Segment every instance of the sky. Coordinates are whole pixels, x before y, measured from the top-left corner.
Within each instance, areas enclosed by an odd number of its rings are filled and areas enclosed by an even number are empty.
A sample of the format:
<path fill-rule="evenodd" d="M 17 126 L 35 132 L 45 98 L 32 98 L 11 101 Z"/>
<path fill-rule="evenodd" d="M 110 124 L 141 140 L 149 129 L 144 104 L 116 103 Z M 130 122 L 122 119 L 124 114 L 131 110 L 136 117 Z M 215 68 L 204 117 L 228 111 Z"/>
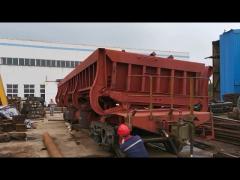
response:
<path fill-rule="evenodd" d="M 212 55 L 212 41 L 218 40 L 220 35 L 225 31 L 232 29 L 240 29 L 240 23 L 0 23 L 0 38 L 5 38 L 28 39 L 35 40 L 54 41 L 68 43 L 85 44 L 96 45 L 100 47 L 112 47 L 129 48 L 154 49 L 164 51 L 170 51 L 189 52 L 190 57 L 190 61 L 205 63 L 207 65 L 211 65 L 211 59 L 204 59 L 204 58 Z"/>

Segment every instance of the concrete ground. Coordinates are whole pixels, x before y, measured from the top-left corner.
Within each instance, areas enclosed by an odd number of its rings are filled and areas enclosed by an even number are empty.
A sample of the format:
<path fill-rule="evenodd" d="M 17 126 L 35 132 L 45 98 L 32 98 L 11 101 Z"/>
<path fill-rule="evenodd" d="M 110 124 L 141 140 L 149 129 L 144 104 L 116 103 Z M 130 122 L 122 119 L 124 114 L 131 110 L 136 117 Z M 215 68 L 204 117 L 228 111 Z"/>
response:
<path fill-rule="evenodd" d="M 48 132 L 61 151 L 64 157 L 113 157 L 113 154 L 104 150 L 97 144 L 89 136 L 88 130 L 73 131 L 69 131 L 68 124 L 64 121 L 61 113 L 58 113 L 53 116 L 46 114 L 46 118 L 34 120 L 35 126 L 36 124 L 36 129 L 31 129 L 27 130 L 27 139 L 24 141 L 12 141 L 4 143 L 0 143 L 0 157 L 49 157 L 48 153 L 44 145 L 42 140 L 42 136 L 44 132 Z M 240 152 L 240 148 L 235 146 L 226 144 L 221 142 L 217 142 L 211 141 L 216 146 L 215 151 L 208 151 L 204 150 L 194 147 L 194 152 L 193 157 L 204 157 L 211 158 L 216 150 Z M 175 158 L 177 156 L 159 149 L 147 147 L 150 157 L 171 157 Z M 179 155 L 179 157 L 190 157 L 190 146 L 185 146 Z"/>

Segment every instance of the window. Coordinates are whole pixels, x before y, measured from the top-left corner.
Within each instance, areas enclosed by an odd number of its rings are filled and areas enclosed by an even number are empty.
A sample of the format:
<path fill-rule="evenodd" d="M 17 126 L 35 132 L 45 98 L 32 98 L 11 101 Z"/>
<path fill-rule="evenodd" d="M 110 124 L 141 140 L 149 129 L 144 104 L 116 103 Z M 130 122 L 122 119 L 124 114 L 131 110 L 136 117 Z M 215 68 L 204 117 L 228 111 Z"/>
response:
<path fill-rule="evenodd" d="M 28 96 L 34 97 L 35 90 L 34 89 L 35 86 L 32 84 L 25 84 L 24 87 L 24 97 L 30 97 Z"/>
<path fill-rule="evenodd" d="M 51 61 L 50 60 L 46 60 L 47 64 L 47 67 L 51 67 L 50 63 Z"/>
<path fill-rule="evenodd" d="M 40 66 L 41 65 L 40 62 L 41 62 L 40 59 L 37 59 L 36 62 L 36 66 Z"/>
<path fill-rule="evenodd" d="M 65 67 L 65 61 L 61 61 L 61 67 Z"/>
<path fill-rule="evenodd" d="M 18 97 L 18 95 L 16 94 L 7 94 L 8 99 L 13 99 L 14 97 Z"/>
<path fill-rule="evenodd" d="M 18 65 L 18 58 L 13 58 L 13 65 Z"/>
<path fill-rule="evenodd" d="M 74 61 L 71 61 L 71 67 L 74 68 L 75 66 Z"/>
<path fill-rule="evenodd" d="M 40 85 L 40 97 L 42 97 L 45 101 L 45 85 Z"/>
<path fill-rule="evenodd" d="M 57 67 L 61 67 L 61 61 L 57 60 L 56 63 Z"/>
<path fill-rule="evenodd" d="M 42 58 L 41 62 L 41 66 L 44 67 L 46 66 L 46 60 L 43 60 Z"/>
<path fill-rule="evenodd" d="M 45 94 L 42 94 L 40 95 L 42 99 L 44 99 L 45 102 Z"/>
<path fill-rule="evenodd" d="M 25 66 L 29 66 L 30 64 L 30 60 L 29 59 L 25 59 Z"/>
<path fill-rule="evenodd" d="M 77 61 L 73 61 L 55 60 L 37 59 L 20 58 L 2 57 L 1 56 L 0 63 L 0 64 L 7 65 L 24 66 L 30 66 L 47 67 L 54 67 L 71 68 L 75 68 L 81 62 Z"/>
<path fill-rule="evenodd" d="M 54 60 L 52 60 L 52 67 L 56 67 L 56 61 Z"/>
<path fill-rule="evenodd" d="M 24 66 L 24 59 L 23 58 L 19 58 L 19 64 L 20 66 Z"/>
<path fill-rule="evenodd" d="M 31 66 L 35 66 L 35 59 L 30 59 L 30 64 Z"/>
<path fill-rule="evenodd" d="M 17 97 L 18 95 L 18 84 L 7 84 L 7 94 L 8 98 Z"/>
<path fill-rule="evenodd" d="M 75 67 L 80 64 L 79 63 L 78 61 L 75 61 Z"/>
<path fill-rule="evenodd" d="M 7 65 L 12 65 L 13 64 L 12 59 L 13 58 L 7 58 Z"/>
<path fill-rule="evenodd" d="M 7 64 L 6 58 L 1 58 L 2 60 L 2 64 L 5 65 Z"/>
<path fill-rule="evenodd" d="M 70 67 L 70 62 L 68 61 L 66 61 L 66 67 Z"/>

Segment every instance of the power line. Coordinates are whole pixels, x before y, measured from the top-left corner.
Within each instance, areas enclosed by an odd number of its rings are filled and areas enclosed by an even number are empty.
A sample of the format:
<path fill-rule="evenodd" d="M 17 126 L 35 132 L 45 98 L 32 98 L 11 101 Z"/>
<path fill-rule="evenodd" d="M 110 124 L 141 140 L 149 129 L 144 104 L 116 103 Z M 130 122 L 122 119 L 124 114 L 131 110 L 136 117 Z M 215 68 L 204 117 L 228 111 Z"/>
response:
<path fill-rule="evenodd" d="M 13 38 L 2 38 L 0 39 L 10 40 L 27 41 L 37 42 L 48 43 L 59 44 L 66 45 L 83 46 L 87 46 L 99 48 L 100 47 L 112 48 L 121 49 L 133 50 L 142 51 L 147 51 L 151 52 L 155 51 L 153 52 L 166 53 L 170 54 L 173 53 L 178 53 L 187 54 L 187 57 L 189 57 L 189 52 L 172 51 L 163 51 L 155 49 L 150 49 L 136 48 L 124 47 L 116 46 L 100 45 L 94 44 L 78 43 L 67 43 L 60 41 L 53 41 L 37 40 L 29 39 Z"/>

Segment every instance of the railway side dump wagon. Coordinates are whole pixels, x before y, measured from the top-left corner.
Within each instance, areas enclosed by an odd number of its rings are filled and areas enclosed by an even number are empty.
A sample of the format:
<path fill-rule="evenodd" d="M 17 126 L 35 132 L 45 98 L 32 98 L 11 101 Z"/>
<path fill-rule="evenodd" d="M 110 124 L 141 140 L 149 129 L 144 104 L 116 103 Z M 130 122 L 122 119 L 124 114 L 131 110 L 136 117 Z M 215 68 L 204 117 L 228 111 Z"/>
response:
<path fill-rule="evenodd" d="M 178 60 L 171 58 L 163 58 L 152 55 L 144 55 L 122 51 L 99 48 L 80 64 L 59 83 L 56 98 L 57 105 L 69 108 L 64 114 L 65 120 L 69 121 L 73 124 L 78 124 L 89 129 L 94 138 L 100 143 L 110 147 L 115 145 L 117 141 L 116 130 L 120 123 L 124 123 L 133 129 L 140 129 L 153 135 L 152 141 L 166 139 L 165 145 L 169 148 L 169 142 L 175 146 L 175 150 L 179 151 L 184 143 L 186 143 L 192 135 L 192 130 L 200 136 L 213 138 L 212 119 L 211 113 L 208 110 L 208 88 L 209 78 L 212 73 L 212 68 L 199 63 Z M 171 138 L 173 141 L 167 141 Z"/>

